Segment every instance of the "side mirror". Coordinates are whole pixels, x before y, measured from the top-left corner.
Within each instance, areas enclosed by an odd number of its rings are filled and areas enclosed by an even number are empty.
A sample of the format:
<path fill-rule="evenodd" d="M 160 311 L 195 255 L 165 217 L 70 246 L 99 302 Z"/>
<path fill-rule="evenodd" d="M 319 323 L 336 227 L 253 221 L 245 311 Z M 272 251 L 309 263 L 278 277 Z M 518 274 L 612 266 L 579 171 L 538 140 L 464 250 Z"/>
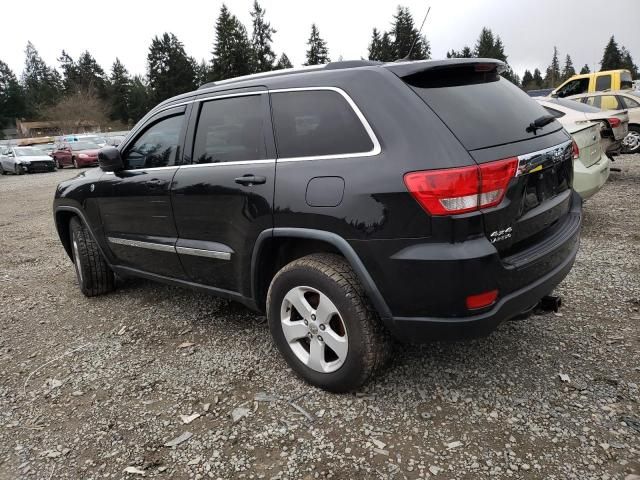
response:
<path fill-rule="evenodd" d="M 124 165 L 119 151 L 117 148 L 110 146 L 105 146 L 99 150 L 98 155 L 98 160 L 99 166 L 103 171 L 108 172 L 115 172 L 124 169 Z"/>

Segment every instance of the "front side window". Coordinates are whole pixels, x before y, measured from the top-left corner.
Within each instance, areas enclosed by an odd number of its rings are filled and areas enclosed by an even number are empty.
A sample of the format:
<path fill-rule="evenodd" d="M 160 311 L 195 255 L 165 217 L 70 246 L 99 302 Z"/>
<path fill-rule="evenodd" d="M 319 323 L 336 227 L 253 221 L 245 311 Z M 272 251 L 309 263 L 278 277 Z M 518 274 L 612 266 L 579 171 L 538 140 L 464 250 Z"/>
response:
<path fill-rule="evenodd" d="M 273 119 L 276 136 L 276 141 L 279 158 L 288 158 L 367 153 L 374 149 L 374 145 L 363 124 L 345 98 L 337 92 L 328 90 L 311 90 L 307 91 L 278 92 L 271 94 Z"/>
<path fill-rule="evenodd" d="M 598 91 L 602 91 L 606 90 L 611 89 L 611 76 L 610 74 L 608 75 L 601 75 L 597 77 L 596 82 L 595 90 Z"/>
<path fill-rule="evenodd" d="M 558 90 L 556 94 L 560 97 L 564 97 L 588 92 L 589 78 L 583 78 L 581 79 L 577 79 L 569 82 Z"/>
<path fill-rule="evenodd" d="M 203 102 L 199 118 L 194 147 L 193 157 L 194 163 L 203 164 L 266 159 L 266 148 L 264 138 L 264 107 L 262 95 L 247 95 L 249 96 L 225 98 Z"/>
<path fill-rule="evenodd" d="M 126 170 L 153 168 L 169 166 L 175 165 L 184 115 L 182 114 L 160 120 L 145 131 L 127 150 L 123 158 L 124 165 Z"/>

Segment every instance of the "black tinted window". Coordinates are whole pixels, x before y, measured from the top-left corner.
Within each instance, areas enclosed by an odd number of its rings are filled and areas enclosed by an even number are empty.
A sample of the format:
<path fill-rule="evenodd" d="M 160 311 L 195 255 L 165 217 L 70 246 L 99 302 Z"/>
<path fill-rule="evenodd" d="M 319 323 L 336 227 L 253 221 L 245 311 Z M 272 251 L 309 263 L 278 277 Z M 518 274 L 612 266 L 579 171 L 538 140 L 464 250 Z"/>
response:
<path fill-rule="evenodd" d="M 611 75 L 601 75 L 603 76 L 598 76 L 596 80 L 596 85 L 595 87 L 596 91 L 601 91 L 606 90 L 611 88 Z"/>
<path fill-rule="evenodd" d="M 193 155 L 194 163 L 214 163 L 235 161 L 264 159 L 266 155 L 263 124 L 264 120 L 262 95 L 251 95 L 243 97 L 235 97 L 209 101 L 203 104 L 199 118 Z"/>
<path fill-rule="evenodd" d="M 138 138 L 132 146 L 128 148 L 123 159 L 125 167 L 125 169 L 137 169 L 170 166 L 175 164 L 184 115 L 181 114 L 161 120 L 150 127 Z"/>
<path fill-rule="evenodd" d="M 536 101 L 510 82 L 495 75 L 483 78 L 472 73 L 461 74 L 454 68 L 451 75 L 439 75 L 435 76 L 421 75 L 407 79 L 410 86 L 438 115 L 468 150 L 483 148 L 532 138 L 536 135 L 531 129 L 527 130 L 530 124 L 537 119 L 548 114 Z M 546 134 L 562 128 L 558 122 L 552 122 L 541 129 L 537 129 L 537 135 Z"/>
<path fill-rule="evenodd" d="M 577 79 L 569 82 L 558 90 L 556 94 L 560 97 L 564 97 L 588 92 L 589 82 L 589 78 L 583 78 L 581 79 Z"/>
<path fill-rule="evenodd" d="M 631 74 L 628 72 L 621 72 L 621 84 L 620 88 L 623 89 L 629 89 L 633 88 L 633 80 Z"/>
<path fill-rule="evenodd" d="M 326 90 L 272 93 L 272 103 L 273 117 L 279 158 L 286 158 L 348 154 L 370 152 L 373 148 L 373 143 L 359 118 L 344 97 L 337 92 Z"/>

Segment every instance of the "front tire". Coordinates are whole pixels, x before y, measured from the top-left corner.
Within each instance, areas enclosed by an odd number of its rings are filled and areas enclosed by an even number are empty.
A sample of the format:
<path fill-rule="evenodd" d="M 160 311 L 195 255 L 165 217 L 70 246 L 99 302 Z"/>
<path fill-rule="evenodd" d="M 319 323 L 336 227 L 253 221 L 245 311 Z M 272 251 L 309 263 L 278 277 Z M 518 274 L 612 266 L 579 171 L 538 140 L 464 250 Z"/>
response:
<path fill-rule="evenodd" d="M 87 228 L 77 217 L 73 217 L 70 222 L 70 235 L 72 255 L 79 287 L 85 296 L 90 297 L 104 294 L 113 291 L 115 287 L 115 277 L 114 273 L 107 264 L 97 245 L 91 236 Z"/>
<path fill-rule="evenodd" d="M 23 167 L 20 165 L 16 164 L 14 170 L 14 174 L 17 175 L 23 175 L 25 172 L 24 167 Z"/>
<path fill-rule="evenodd" d="M 390 357 L 391 341 L 380 320 L 369 304 L 367 297 L 354 272 L 344 258 L 333 254 L 314 254 L 296 260 L 283 267 L 272 280 L 267 297 L 267 313 L 270 330 L 275 343 L 287 362 L 297 374 L 311 384 L 333 392 L 345 392 L 359 388 L 379 371 Z"/>
<path fill-rule="evenodd" d="M 629 126 L 629 130 L 627 136 L 623 140 L 623 153 L 631 154 L 640 153 L 640 127 L 633 125 Z"/>

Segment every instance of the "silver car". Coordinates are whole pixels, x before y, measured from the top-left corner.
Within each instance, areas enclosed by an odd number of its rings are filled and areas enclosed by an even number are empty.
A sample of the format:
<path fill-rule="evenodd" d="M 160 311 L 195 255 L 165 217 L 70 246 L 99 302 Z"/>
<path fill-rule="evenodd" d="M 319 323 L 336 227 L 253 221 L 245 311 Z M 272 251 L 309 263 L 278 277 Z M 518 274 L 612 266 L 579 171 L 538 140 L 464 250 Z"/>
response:
<path fill-rule="evenodd" d="M 9 146 L 0 146 L 0 173 L 4 175 L 9 172 L 18 175 L 26 173 L 45 172 L 50 172 L 55 170 L 55 164 L 53 159 L 48 155 L 42 151 L 34 147 L 27 146 L 23 147 Z"/>

